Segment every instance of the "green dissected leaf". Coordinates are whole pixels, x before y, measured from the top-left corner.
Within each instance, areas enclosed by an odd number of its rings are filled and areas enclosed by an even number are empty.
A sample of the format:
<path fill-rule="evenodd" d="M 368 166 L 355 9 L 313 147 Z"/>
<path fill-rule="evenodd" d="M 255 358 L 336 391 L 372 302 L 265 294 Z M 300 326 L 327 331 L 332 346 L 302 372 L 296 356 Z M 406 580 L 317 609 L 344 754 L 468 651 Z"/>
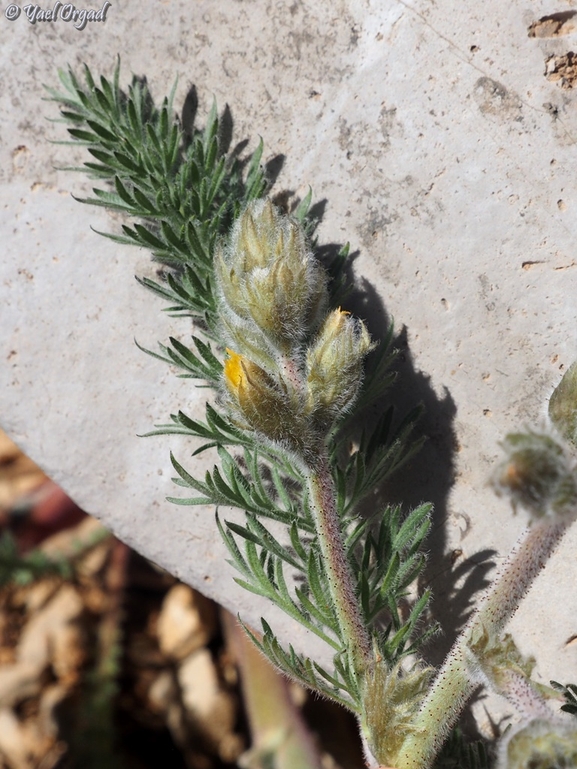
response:
<path fill-rule="evenodd" d="M 263 546 L 278 558 L 299 571 L 304 572 L 305 566 L 300 559 L 294 557 L 288 549 L 278 541 L 254 515 L 249 515 L 247 518 L 248 528 Z"/>
<path fill-rule="evenodd" d="M 423 504 L 411 512 L 407 517 L 396 534 L 392 545 L 393 549 L 400 551 L 406 548 L 408 544 L 416 540 L 419 545 L 422 542 L 429 528 L 429 522 L 432 506 L 429 504 Z"/>
<path fill-rule="evenodd" d="M 410 436 L 421 413 L 421 408 L 415 409 L 408 414 L 394 432 L 392 431 L 393 409 L 389 407 L 371 428 L 363 431 L 357 451 L 350 455 L 344 467 L 337 464 L 336 471 L 336 481 L 338 496 L 338 506 L 343 516 L 350 516 L 355 512 L 361 501 L 415 454 L 421 447 L 423 440 L 410 441 Z M 347 435 L 346 430 L 333 445 L 332 450 L 333 462 L 343 451 L 343 445 Z"/>
<path fill-rule="evenodd" d="M 235 578 L 236 582 L 249 591 L 267 598 L 289 616 L 317 635 L 334 649 L 341 649 L 341 643 L 333 637 L 333 629 L 316 616 L 312 616 L 302 605 L 296 592 L 292 596 L 284 576 L 283 561 L 268 550 L 265 545 L 255 542 L 253 537 L 247 538 L 241 533 L 244 544 L 244 556 L 230 531 L 235 529 L 236 523 L 230 529 L 228 522 L 224 540 L 232 556 L 231 564 L 242 573 L 244 579 Z M 270 572 L 265 566 L 266 562 L 270 564 Z"/>
<path fill-rule="evenodd" d="M 323 610 L 320 606 L 309 599 L 305 590 L 297 587 L 295 592 L 302 610 L 303 614 L 311 618 L 321 626 L 329 628 L 337 635 L 339 634 L 338 624 L 333 617 Z"/>
<path fill-rule="evenodd" d="M 399 657 L 414 651 L 416 642 L 422 640 L 423 636 L 414 637 L 416 628 L 425 611 L 428 601 L 428 594 L 417 600 L 408 619 L 402 623 L 398 610 L 399 604 L 406 599 L 409 588 L 417 580 L 425 565 L 425 558 L 421 550 L 430 527 L 430 505 L 422 505 L 403 519 L 400 507 L 388 507 L 383 513 L 379 524 L 375 528 L 375 520 L 356 521 L 352 518 L 347 527 L 346 543 L 357 578 L 357 593 L 367 625 L 373 628 L 378 637 L 385 658 L 393 664 Z M 389 625 L 384 631 L 374 624 L 378 621 L 382 624 L 383 615 L 389 618 Z"/>
<path fill-rule="evenodd" d="M 189 474 L 171 453 L 171 461 L 179 477 L 172 480 L 182 488 L 190 488 L 201 493 L 203 497 L 183 498 L 169 497 L 170 501 L 180 505 L 193 505 L 206 504 L 223 505 L 240 508 L 250 513 L 281 522 L 286 525 L 294 524 L 304 532 L 311 532 L 313 527 L 306 518 L 279 508 L 271 498 L 264 499 L 253 493 L 255 488 L 243 475 L 235 460 L 229 455 L 230 460 L 224 461 L 222 470 L 217 466 L 206 472 L 204 481 L 200 481 Z M 220 442 L 216 443 L 221 459 L 227 454 Z M 170 432 L 159 429 L 156 434 Z M 200 429 L 201 424 L 197 423 Z"/>
<path fill-rule="evenodd" d="M 86 123 L 92 130 L 97 136 L 100 140 L 104 140 L 113 144 L 117 141 L 116 135 L 99 122 L 94 120 L 86 119 Z"/>
<path fill-rule="evenodd" d="M 88 145 L 92 145 L 98 142 L 98 137 L 96 134 L 80 129 L 69 129 L 69 134 L 78 141 Z M 62 114 L 69 120 L 76 122 L 82 122 L 84 119 L 80 116 L 75 116 L 71 113 L 67 113 L 63 112 Z"/>
<path fill-rule="evenodd" d="M 460 729 L 456 728 L 451 734 L 445 743 L 440 753 L 434 763 L 433 769 L 490 769 L 492 762 L 485 743 L 479 741 L 471 742 L 467 742 Z"/>
<path fill-rule="evenodd" d="M 95 197 L 82 201 L 94 205 L 105 205 L 140 220 L 131 226 L 123 226 L 124 236 L 109 235 L 117 242 L 142 246 L 152 249 L 156 260 L 169 266 L 186 268 L 173 274 L 168 288 L 147 279 L 141 280 L 142 284 L 173 302 L 172 311 L 198 313 L 208 324 L 209 335 L 214 335 L 214 299 L 206 271 L 216 238 L 227 232 L 237 207 L 263 194 L 266 184 L 261 167 L 262 141 L 248 161 L 246 179 L 243 179 L 243 163 L 235 155 L 225 156 L 219 146 L 220 123 L 215 103 L 211 108 L 204 130 L 193 128 L 191 136 L 185 135 L 179 121 L 172 111 L 172 96 L 156 109 L 146 83 L 135 79 L 124 94 L 119 87 L 119 65 L 115 70 L 113 80 L 102 77 L 98 87 L 89 68 L 84 66 L 84 85 L 70 69 L 58 73 L 65 92 L 48 89 L 50 96 L 62 106 L 61 116 L 69 125 L 69 134 L 74 141 L 83 143 L 98 164 L 86 162 L 83 167 L 98 178 L 114 186 L 117 197 L 112 198 L 108 189 L 94 190 Z"/>
<path fill-rule="evenodd" d="M 203 423 L 192 419 L 182 412 L 171 416 L 172 424 L 160 425 L 153 431 L 142 436 L 175 434 L 201 438 L 210 441 L 194 451 L 193 456 L 207 449 L 217 445 L 252 445 L 252 441 L 217 414 L 208 403 L 206 407 L 207 422 Z"/>
<path fill-rule="evenodd" d="M 305 562 L 307 558 L 307 551 L 305 548 L 301 539 L 300 533 L 295 521 L 293 520 L 289 529 L 290 535 L 291 544 L 295 552 L 302 562 Z"/>
<path fill-rule="evenodd" d="M 568 684 L 564 686 L 556 681 L 550 681 L 551 686 L 556 690 L 562 693 L 566 700 L 565 704 L 561 706 L 561 710 L 577 717 L 577 685 L 573 684 Z"/>
<path fill-rule="evenodd" d="M 367 519 L 351 519 L 350 530 L 346 533 L 345 540 L 345 544 L 350 557 L 353 557 L 354 550 L 361 539 L 365 537 L 370 525 L 370 521 Z"/>
<path fill-rule="evenodd" d="M 312 188 L 309 187 L 308 191 L 306 195 L 300 202 L 295 211 L 294 210 L 293 215 L 302 225 L 306 224 L 307 217 L 309 213 L 312 201 Z"/>
<path fill-rule="evenodd" d="M 136 343 L 139 349 L 153 357 L 180 368 L 186 372 L 185 376 L 204 380 L 214 386 L 221 380 L 222 364 L 214 355 L 209 344 L 203 342 L 196 337 L 193 337 L 193 343 L 200 356 L 196 355 L 187 347 L 179 341 L 171 337 L 170 342 L 173 349 L 160 345 L 162 355 L 149 350 Z"/>
<path fill-rule="evenodd" d="M 352 709 L 356 709 L 358 703 L 357 694 L 354 689 L 349 690 L 347 682 L 338 676 L 338 672 L 332 675 L 307 657 L 296 653 L 292 645 L 286 650 L 281 646 L 269 625 L 265 620 L 261 619 L 264 633 L 262 638 L 258 637 L 243 624 L 244 629 L 257 646 L 274 665 L 285 671 L 293 678 L 314 691 Z"/>

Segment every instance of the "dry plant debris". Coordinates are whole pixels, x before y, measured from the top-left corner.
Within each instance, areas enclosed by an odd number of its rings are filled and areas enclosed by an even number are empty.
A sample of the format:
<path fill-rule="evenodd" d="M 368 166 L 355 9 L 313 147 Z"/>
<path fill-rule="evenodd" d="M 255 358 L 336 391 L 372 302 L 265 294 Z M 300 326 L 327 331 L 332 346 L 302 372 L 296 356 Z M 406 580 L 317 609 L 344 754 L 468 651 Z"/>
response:
<path fill-rule="evenodd" d="M 5 587 L 0 594 L 0 754 L 1 769 L 26 769 L 85 766 L 79 759 L 78 735 L 83 734 L 85 752 L 98 718 L 94 700 L 107 698 L 111 745 L 123 741 L 128 731 L 134 736 L 147 729 L 150 735 L 165 733 L 164 742 L 173 744 L 183 758 L 175 766 L 202 769 L 232 765 L 245 749 L 245 738 L 236 731 L 239 714 L 238 697 L 222 672 L 223 662 L 207 645 L 217 639 L 217 607 L 190 589 L 155 570 L 110 536 L 80 558 L 72 582 L 52 577 L 24 586 Z M 76 542 L 92 533 L 98 522 L 88 519 L 65 535 Z M 111 589 L 111 574 L 120 562 L 120 589 Z M 131 756 L 130 766 L 155 766 L 140 757 Z M 106 686 L 112 683 L 111 696 L 106 697 Z M 171 622 L 178 615 L 180 623 Z"/>
<path fill-rule="evenodd" d="M 35 463 L 19 450 L 17 446 L 0 429 L 0 516 L 4 517 L 7 510 L 11 509 L 15 503 L 25 501 L 30 494 L 41 486 L 47 478 Z"/>
<path fill-rule="evenodd" d="M 51 559 L 70 559 L 72 578 L 49 574 L 27 584 L 7 583 L 0 590 L 0 769 L 45 769 L 94 766 L 167 767 L 207 769 L 234 766 L 246 747 L 246 736 L 238 730 L 239 708 L 236 682 L 219 636 L 218 608 L 202 596 L 151 565 L 105 532 L 96 520 L 84 516 L 4 434 L 0 433 L 0 510 L 2 529 L 10 530 L 20 554 L 40 541 L 39 550 Z M 78 524 L 69 528 L 72 508 Z"/>
<path fill-rule="evenodd" d="M 577 54 L 573 52 L 569 52 L 560 56 L 552 54 L 545 60 L 545 75 L 548 80 L 557 83 L 563 90 L 570 90 L 577 87 Z"/>
<path fill-rule="evenodd" d="M 0 432 L 0 525 L 12 531 L 21 553 L 40 540 L 38 550 L 51 559 L 70 559 L 71 578 L 51 574 L 26 584 L 7 584 L 0 588 L 0 769 L 157 769 L 227 769 L 250 765 L 250 737 L 241 695 L 235 655 L 222 635 L 220 608 L 200 594 L 153 566 L 103 530 L 98 522 L 82 513 Z M 324 737 L 339 754 L 339 761 L 325 751 L 322 755 L 322 769 L 359 769 L 362 765 L 353 724 L 349 723 L 343 710 L 327 716 L 324 703 L 312 703 L 303 690 L 298 690 L 299 704 L 308 709 L 315 733 Z M 329 725 L 339 723 L 338 738 Z"/>
<path fill-rule="evenodd" d="M 531 24 L 528 30 L 528 36 L 532 38 L 550 38 L 563 36 L 573 33 L 577 28 L 576 20 L 577 14 L 575 11 L 566 11 L 542 17 Z"/>

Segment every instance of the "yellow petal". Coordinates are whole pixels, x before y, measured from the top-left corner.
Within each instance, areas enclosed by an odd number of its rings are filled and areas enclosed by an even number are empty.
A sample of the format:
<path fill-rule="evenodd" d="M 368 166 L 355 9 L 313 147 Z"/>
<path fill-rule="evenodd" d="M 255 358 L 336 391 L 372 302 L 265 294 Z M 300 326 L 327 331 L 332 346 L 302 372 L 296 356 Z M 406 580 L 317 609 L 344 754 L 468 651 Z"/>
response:
<path fill-rule="evenodd" d="M 224 375 L 227 386 L 232 393 L 237 393 L 244 375 L 242 364 L 243 356 L 227 348 L 226 351 L 229 357 L 224 364 Z"/>

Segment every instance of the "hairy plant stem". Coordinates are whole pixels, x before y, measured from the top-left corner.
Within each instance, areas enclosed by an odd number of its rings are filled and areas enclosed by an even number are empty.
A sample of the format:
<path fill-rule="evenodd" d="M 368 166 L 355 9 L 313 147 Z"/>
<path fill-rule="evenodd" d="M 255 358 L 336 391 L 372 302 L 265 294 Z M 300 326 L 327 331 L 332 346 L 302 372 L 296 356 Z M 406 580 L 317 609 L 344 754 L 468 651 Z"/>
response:
<path fill-rule="evenodd" d="M 358 679 L 373 662 L 373 655 L 369 635 L 359 609 L 359 601 L 355 590 L 352 572 L 346 554 L 336 504 L 336 492 L 326 453 L 322 453 L 313 466 L 307 468 L 307 478 L 311 509 L 328 578 L 330 594 L 336 613 L 342 637 L 345 643 L 347 653 L 352 663 L 352 667 Z"/>
<path fill-rule="evenodd" d="M 498 638 L 567 529 L 571 520 L 562 520 L 541 519 L 523 534 L 513 549 L 496 578 L 485 594 L 442 666 L 420 708 L 414 724 L 415 730 L 407 739 L 399 752 L 396 769 L 428 769 L 469 697 L 480 682 L 478 663 L 470 649 L 471 641 L 484 631 L 490 639 Z"/>

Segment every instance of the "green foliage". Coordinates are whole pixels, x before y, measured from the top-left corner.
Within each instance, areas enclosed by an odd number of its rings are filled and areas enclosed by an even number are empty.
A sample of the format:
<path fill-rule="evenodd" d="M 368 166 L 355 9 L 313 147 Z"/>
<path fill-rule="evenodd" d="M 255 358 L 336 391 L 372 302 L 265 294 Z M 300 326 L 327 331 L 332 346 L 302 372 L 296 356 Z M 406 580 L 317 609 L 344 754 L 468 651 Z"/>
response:
<path fill-rule="evenodd" d="M 36 580 L 52 575 L 67 579 L 71 578 L 73 571 L 70 559 L 51 559 L 39 549 L 35 549 L 24 555 L 19 555 L 16 542 L 11 532 L 5 531 L 0 538 L 0 586 L 5 586 L 9 584 L 26 585 Z"/>
<path fill-rule="evenodd" d="M 49 91 L 59 106 L 73 143 L 85 146 L 92 158 L 81 169 L 101 183 L 84 202 L 120 212 L 133 221 L 122 226 L 122 234 L 108 234 L 114 241 L 146 247 L 162 268 L 158 282 L 143 277 L 139 282 L 167 301 L 169 313 L 191 316 L 197 329 L 189 347 L 174 337 L 150 355 L 180 369 L 180 375 L 222 392 L 222 351 L 212 259 L 217 245 L 247 202 L 263 196 L 267 186 L 261 167 L 262 146 L 242 161 L 237 151 L 226 153 L 216 106 L 211 109 L 204 128 L 185 131 L 173 113 L 172 95 L 156 108 L 145 80 L 134 79 L 127 92 L 120 90 L 118 65 L 111 80 L 101 77 L 97 83 L 87 66 L 82 83 L 71 70 L 59 74 L 65 92 Z M 310 688 L 360 712 L 360 684 L 347 654 L 335 606 L 331 603 L 329 577 L 315 528 L 305 473 L 290 453 L 244 429 L 218 404 L 207 404 L 204 422 L 179 411 L 149 434 L 184 434 L 201 442 L 192 456 L 212 449 L 219 462 L 199 480 L 173 457 L 177 485 L 190 492 L 188 497 L 171 499 L 178 504 L 237 508 L 245 513 L 244 522 L 216 516 L 218 525 L 242 587 L 271 601 L 329 645 L 334 654 L 331 671 L 291 648 L 284 649 L 263 619 L 263 638 L 252 638 L 275 664 Z M 387 408 L 373 426 L 362 427 L 369 407 L 382 408 L 382 400 L 393 380 L 392 326 L 382 344 L 370 354 L 356 404 L 337 420 L 326 439 L 339 520 L 361 613 L 376 651 L 391 666 L 413 651 L 432 630 L 420 630 L 429 595 L 410 600 L 409 591 L 424 567 L 423 543 L 429 529 L 430 506 L 424 504 L 405 517 L 399 507 L 380 508 L 368 519 L 358 517 L 361 503 L 421 446 L 410 437 L 420 409 L 416 409 L 397 425 L 392 410 Z M 330 260 L 322 259 L 329 275 L 328 304 L 333 308 L 345 302 L 351 287 L 346 277 L 349 252 L 347 244 Z M 312 194 L 310 190 L 293 213 L 311 239 L 311 247 L 322 254 L 313 234 L 318 222 L 311 213 Z M 356 451 L 349 450 L 352 439 L 359 445 Z"/>
<path fill-rule="evenodd" d="M 118 757 L 115 744 L 114 703 L 119 690 L 118 680 L 121 646 L 118 641 L 108 650 L 106 659 L 100 660 L 98 666 L 87 673 L 78 704 L 74 715 L 75 727 L 68 738 L 71 753 L 79 766 L 99 768 L 104 766 L 115 769 L 123 764 Z M 106 531 L 100 530 L 83 541 L 78 541 L 68 557 L 50 558 L 38 548 L 34 549 L 22 556 L 18 554 L 16 541 L 10 532 L 4 532 L 0 538 L 0 587 L 28 585 L 35 581 L 53 576 L 68 581 L 75 578 L 75 562 L 77 557 L 109 535 Z"/>
<path fill-rule="evenodd" d="M 287 651 L 280 644 L 268 623 L 262 618 L 263 634 L 262 638 L 257 637 L 250 629 L 245 627 L 246 631 L 256 645 L 275 666 L 285 672 L 305 686 L 323 697 L 327 697 L 352 710 L 358 712 L 360 704 L 358 691 L 341 654 L 336 654 L 333 660 L 334 670 L 329 672 L 308 657 L 297 653 L 290 644 Z"/>
<path fill-rule="evenodd" d="M 366 520 L 356 521 L 351 525 L 348 539 L 349 557 L 355 573 L 359 575 L 358 594 L 367 626 L 373 628 L 378 618 L 387 617 L 387 626 L 380 636 L 380 648 L 382 656 L 392 667 L 401 656 L 412 653 L 435 631 L 431 626 L 422 634 L 415 638 L 415 631 L 428 602 L 430 595 L 427 591 L 415 602 L 406 618 L 400 619 L 398 608 L 409 593 L 409 589 L 421 573 L 425 564 L 425 557 L 422 551 L 423 543 L 429 533 L 431 505 L 425 504 L 413 510 L 404 520 L 399 506 L 387 507 L 375 529 Z"/>
<path fill-rule="evenodd" d="M 181 369 L 187 373 L 178 375 L 184 378 L 202 379 L 215 388 L 222 377 L 222 364 L 214 355 L 210 346 L 197 337 L 193 336 L 192 340 L 196 349 L 196 353 L 174 338 L 170 337 L 171 348 L 159 343 L 161 354 L 145 349 L 136 342 L 137 346 L 149 355 Z"/>
<path fill-rule="evenodd" d="M 106 652 L 106 658 L 97 660 L 95 667 L 86 673 L 77 706 L 73 715 L 73 721 L 69 738 L 70 751 L 76 766 L 81 766 L 87 769 L 120 769 L 126 764 L 119 753 L 116 705 L 120 689 L 120 682 L 122 648 L 121 639 L 117 639 Z"/>
<path fill-rule="evenodd" d="M 173 465 L 180 477 L 173 480 L 178 485 L 199 491 L 203 496 L 186 499 L 170 500 L 180 504 L 192 505 L 203 504 L 223 505 L 240 508 L 251 514 L 263 516 L 289 525 L 293 523 L 301 530 L 312 533 L 313 527 L 310 517 L 299 505 L 299 498 L 289 486 L 289 479 L 274 466 L 268 467 L 259 462 L 258 454 L 245 447 L 243 463 L 239 457 L 234 457 L 220 444 L 217 450 L 221 461 L 221 467 L 215 466 L 212 472 L 207 471 L 204 482 L 195 479 L 172 457 Z"/>
<path fill-rule="evenodd" d="M 109 532 L 104 529 L 100 529 L 84 539 L 73 541 L 66 556 L 58 557 L 49 557 L 39 548 L 35 548 L 23 555 L 19 555 L 16 541 L 10 531 L 4 531 L 0 538 L 0 586 L 11 584 L 26 585 L 36 580 L 52 575 L 68 580 L 72 579 L 74 575 L 75 561 L 89 549 L 95 546 L 104 539 L 110 536 Z"/>
<path fill-rule="evenodd" d="M 489 769 L 491 762 L 489 754 L 484 743 L 480 741 L 476 741 L 471 743 L 466 740 L 461 731 L 457 728 L 451 734 L 434 764 L 434 769 Z"/>
<path fill-rule="evenodd" d="M 561 706 L 561 710 L 571 714 L 577 717 L 577 685 L 573 684 L 568 684 L 565 686 L 555 681 L 551 681 L 551 686 L 558 691 L 562 693 L 565 699 L 565 704 Z"/>
<path fill-rule="evenodd" d="M 216 324 L 212 256 L 217 239 L 227 230 L 247 201 L 261 197 L 267 186 L 261 167 L 262 142 L 250 158 L 241 161 L 235 152 L 225 154 L 221 139 L 221 124 L 214 104 L 202 131 L 194 127 L 187 133 L 173 113 L 173 95 L 164 99 L 160 108 L 156 107 L 145 80 L 134 78 L 126 93 L 119 88 L 119 62 L 112 80 L 102 77 L 96 82 L 88 67 L 84 65 L 84 84 L 70 70 L 58 72 L 64 91 L 48 89 L 52 99 L 61 104 L 61 114 L 74 144 L 84 145 L 93 159 L 72 170 L 88 172 L 90 177 L 104 183 L 106 188 L 93 187 L 93 196 L 81 201 L 116 211 L 138 220 L 132 226 L 122 225 L 123 235 L 106 234 L 117 242 L 145 247 L 152 252 L 153 259 L 168 268 L 161 283 L 145 278 L 140 282 L 170 302 L 169 312 L 189 315 L 202 322 L 205 331 L 213 332 Z"/>
<path fill-rule="evenodd" d="M 312 661 L 295 654 L 294 650 L 283 651 L 267 630 L 262 643 L 264 652 L 278 665 L 304 684 L 340 701 L 345 693 L 352 704 L 358 700 L 358 693 L 342 656 L 342 644 L 334 611 L 328 601 L 328 582 L 305 491 L 304 481 L 293 468 L 289 477 L 289 467 L 282 475 L 277 465 L 259 460 L 259 454 L 244 446 L 243 463 L 219 445 L 220 466 L 206 473 L 204 481 L 195 480 L 173 457 L 173 464 L 178 473 L 177 483 L 197 491 L 202 496 L 170 500 L 180 504 L 211 504 L 240 508 L 246 512 L 246 525 L 217 519 L 219 528 L 230 555 L 230 561 L 241 575 L 236 581 L 247 590 L 267 598 L 330 645 L 337 653 L 334 660 L 335 670 L 341 669 L 341 676 L 318 670 Z M 419 644 L 434 631 L 432 627 L 419 635 L 414 634 L 428 603 L 429 593 L 423 594 L 410 610 L 408 617 L 401 619 L 398 608 L 424 567 L 423 542 L 429 530 L 430 505 L 422 505 L 404 519 L 399 507 L 385 508 L 375 528 L 374 521 L 352 517 L 344 521 L 348 557 L 358 578 L 357 590 L 367 626 L 373 631 L 383 658 L 392 665 L 403 656 L 414 652 Z M 262 519 L 270 519 L 288 527 L 290 542 L 280 541 Z M 292 588 L 287 574 L 298 579 Z M 322 677 L 313 683 L 311 670 Z"/>
<path fill-rule="evenodd" d="M 337 491 L 337 499 L 339 510 L 343 516 L 354 515 L 363 499 L 381 485 L 396 470 L 416 453 L 422 445 L 424 439 L 412 441 L 411 436 L 415 424 L 421 413 L 421 408 L 413 409 L 393 431 L 394 412 L 392 407 L 385 410 L 372 427 L 366 426 L 362 431 L 357 450 L 350 452 L 344 461 L 338 461 L 338 457 L 346 452 L 346 445 L 350 440 L 350 436 L 345 429 L 341 429 L 331 444 L 333 462 L 335 467 Z M 366 386 L 376 388 L 377 383 L 367 376 Z M 385 387 L 392 381 L 388 379 L 380 379 L 381 387 Z"/>

